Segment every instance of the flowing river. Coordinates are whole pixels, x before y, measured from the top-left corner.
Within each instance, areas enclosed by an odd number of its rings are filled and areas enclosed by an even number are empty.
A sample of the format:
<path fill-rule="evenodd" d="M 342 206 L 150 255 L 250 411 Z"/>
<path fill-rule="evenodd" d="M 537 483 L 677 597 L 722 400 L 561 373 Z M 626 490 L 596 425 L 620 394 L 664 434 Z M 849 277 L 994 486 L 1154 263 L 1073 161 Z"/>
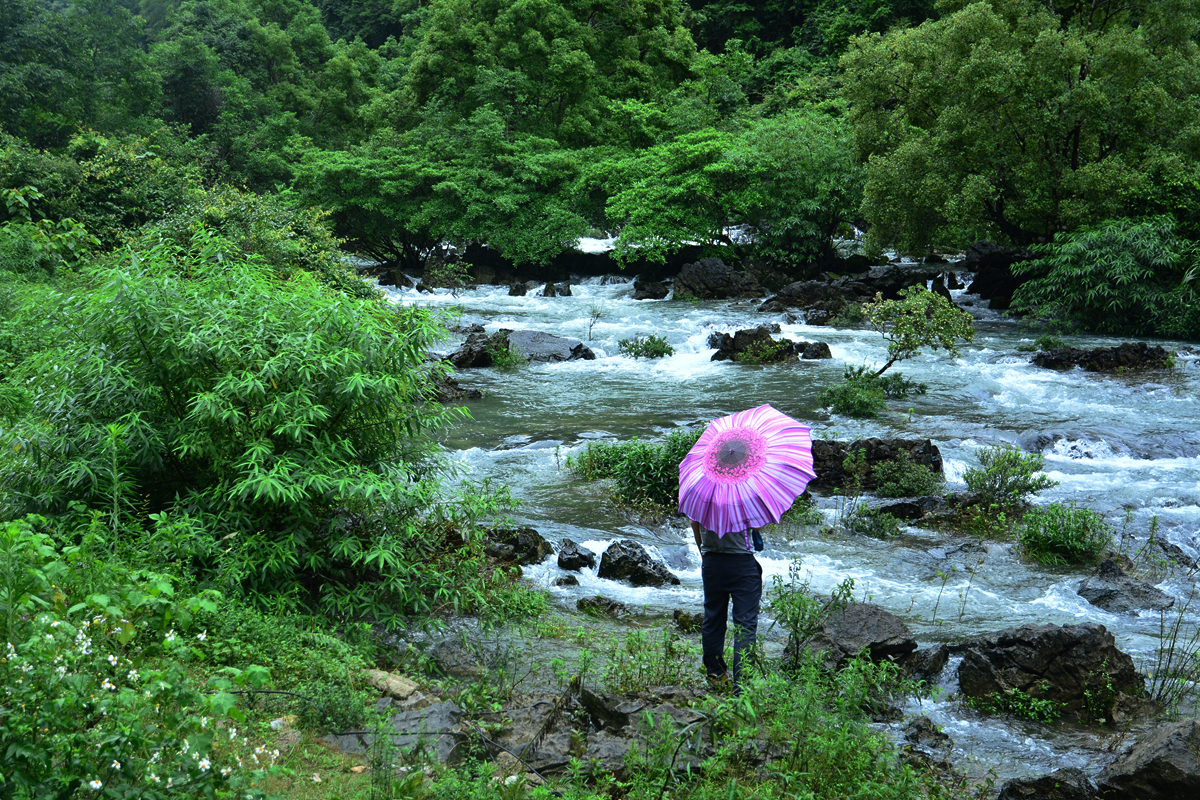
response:
<path fill-rule="evenodd" d="M 458 424 L 443 441 L 475 478 L 491 477 L 510 486 L 523 504 L 514 517 L 557 543 L 567 537 L 599 553 L 617 538 L 633 538 L 667 561 L 683 583 L 675 588 L 634 588 L 584 572 L 577 587 L 553 587 L 561 572 L 552 559 L 524 569 L 528 578 L 547 587 L 556 605 L 569 614 L 580 596 L 601 594 L 646 610 L 655 624 L 665 624 L 672 609 L 700 610 L 700 565 L 683 518 L 652 529 L 633 523 L 613 506 L 603 485 L 574 480 L 564 461 L 591 441 L 659 437 L 677 426 L 701 422 L 765 403 L 812 426 L 814 438 L 849 440 L 866 436 L 931 438 L 941 450 L 949 490 L 963 489 L 962 474 L 978 462 L 978 448 L 1005 442 L 1045 454 L 1047 475 L 1060 483 L 1036 497 L 1036 503 L 1070 502 L 1102 512 L 1117 529 L 1140 543 L 1151 529 L 1194 559 L 1200 554 L 1200 365 L 1181 342 L 1175 370 L 1118 376 L 1039 369 L 1017 348 L 1034 336 L 981 303 L 970 307 L 976 318 L 976 338 L 957 358 L 925 353 L 892 369 L 929 385 L 929 394 L 891 403 L 891 411 L 872 421 L 830 415 L 816 408 L 819 390 L 839 380 L 845 363 L 880 365 L 886 360 L 884 340 L 875 331 L 782 324 L 783 337 L 828 342 L 834 359 L 762 367 L 710 361 L 709 335 L 779 320 L 754 310 L 761 301 L 633 301 L 631 277 L 573 283 L 571 297 L 508 296 L 507 287 L 484 286 L 454 295 L 389 289 L 393 302 L 461 310 L 462 323 L 480 322 L 487 329 L 529 329 L 583 339 L 598 360 L 535 365 L 511 371 L 480 369 L 459 373 L 461 384 L 484 391 L 485 399 L 468 403 L 472 419 Z M 769 538 L 761 559 L 766 587 L 799 557 L 815 591 L 828 592 L 852 576 L 856 599 L 869 599 L 905 619 L 920 642 L 951 641 L 1024 623 L 1099 621 L 1142 664 L 1160 644 L 1158 612 L 1117 615 L 1092 606 L 1075 592 L 1086 570 L 1044 568 L 1022 560 L 1011 542 L 985 541 L 962 548 L 963 539 L 914 528 L 889 541 L 859 536 L 823 536 L 814 526 L 786 541 Z M 905 708 L 932 717 L 955 741 L 954 761 L 976 775 L 1019 777 L 1074 765 L 1094 774 L 1106 759 L 1096 732 L 986 717 L 944 698 Z M 651 333 L 664 336 L 676 354 L 656 361 L 619 356 L 619 340 Z M 1194 581 L 1178 569 L 1157 585 L 1184 604 Z M 1065 338 L 1077 347 L 1112 346 L 1121 340 L 1090 336 Z M 956 690 L 954 658 L 940 680 L 947 694 Z M 836 500 L 821 499 L 822 512 L 833 518 Z"/>

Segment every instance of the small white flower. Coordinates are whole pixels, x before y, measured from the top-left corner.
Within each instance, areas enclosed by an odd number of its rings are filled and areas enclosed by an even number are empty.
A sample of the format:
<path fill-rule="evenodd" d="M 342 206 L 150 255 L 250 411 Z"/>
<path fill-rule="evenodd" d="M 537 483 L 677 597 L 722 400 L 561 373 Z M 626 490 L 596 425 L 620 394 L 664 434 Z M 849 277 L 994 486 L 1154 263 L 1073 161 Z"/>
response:
<path fill-rule="evenodd" d="M 231 772 L 231 768 L 227 767 L 225 767 L 220 770 L 222 776 L 228 776 Z"/>
<path fill-rule="evenodd" d="M 207 631 L 205 630 L 196 636 L 197 639 L 202 642 L 207 638 Z"/>
<path fill-rule="evenodd" d="M 200 759 L 199 766 L 202 771 L 207 771 L 211 768 L 211 763 L 208 758 Z"/>
<path fill-rule="evenodd" d="M 110 664 L 115 667 L 119 661 L 116 655 L 110 654 L 107 658 Z"/>
<path fill-rule="evenodd" d="M 317 783 L 321 783 L 321 777 L 320 779 L 319 773 L 314 773 L 312 777 L 312 782 Z"/>
<path fill-rule="evenodd" d="M 29 672 L 33 669 L 31 664 L 27 662 L 22 665 L 21 670 L 23 672 Z"/>
<path fill-rule="evenodd" d="M 139 678 L 139 674 L 137 670 L 130 670 L 127 674 L 127 679 L 132 682 L 136 682 Z"/>
<path fill-rule="evenodd" d="M 170 787 L 173 785 L 173 779 L 172 777 L 168 777 L 167 786 Z"/>
<path fill-rule="evenodd" d="M 55 638 L 52 634 L 48 634 L 44 637 L 48 640 L 52 640 Z"/>
<path fill-rule="evenodd" d="M 103 784 L 100 780 L 92 780 L 87 783 L 88 787 L 95 791 L 97 791 L 102 788 Z"/>
<path fill-rule="evenodd" d="M 185 740 L 182 748 L 181 752 L 185 754 L 188 752 L 190 744 L 188 740 Z"/>
<path fill-rule="evenodd" d="M 51 623 L 50 627 L 55 628 L 59 627 L 60 623 L 61 624 L 59 620 L 56 620 Z"/>
<path fill-rule="evenodd" d="M 65 676 L 67 670 L 65 666 L 59 666 L 56 671 L 61 676 Z"/>
<path fill-rule="evenodd" d="M 206 717 L 201 717 L 200 720 L 200 724 L 202 728 L 206 728 L 207 727 L 207 723 L 208 721 Z"/>
<path fill-rule="evenodd" d="M 166 643 L 171 643 L 175 641 L 177 637 L 177 633 L 172 629 L 166 634 L 165 639 Z"/>
<path fill-rule="evenodd" d="M 111 763 L 110 767 L 116 770 L 120 770 L 121 769 L 121 765 L 119 761 L 115 760 Z"/>
<path fill-rule="evenodd" d="M 154 773 L 149 773 L 148 779 L 156 783 L 161 783 L 160 778 Z"/>
<path fill-rule="evenodd" d="M 229 738 L 231 741 L 236 738 L 237 734 L 237 727 L 231 727 L 229 734 Z"/>

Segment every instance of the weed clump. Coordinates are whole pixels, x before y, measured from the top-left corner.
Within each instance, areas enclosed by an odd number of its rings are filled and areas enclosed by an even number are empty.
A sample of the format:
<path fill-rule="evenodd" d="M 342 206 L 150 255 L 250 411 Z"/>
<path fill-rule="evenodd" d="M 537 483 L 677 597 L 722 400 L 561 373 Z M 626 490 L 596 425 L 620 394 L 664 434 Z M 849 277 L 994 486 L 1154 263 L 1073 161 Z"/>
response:
<path fill-rule="evenodd" d="M 979 494 L 983 505 L 1005 508 L 1015 508 L 1024 504 L 1028 496 L 1057 485 L 1058 482 L 1038 473 L 1044 468 L 1044 457 L 1040 454 L 1025 454 L 1009 444 L 982 448 L 979 452 L 981 467 L 968 469 L 963 476 L 969 490 Z"/>
<path fill-rule="evenodd" d="M 924 465 L 913 462 L 908 451 L 900 450 L 895 460 L 879 463 L 874 466 L 872 473 L 876 482 L 876 494 L 881 497 L 890 498 L 913 497 L 934 494 L 941 490 L 945 482 L 943 477 Z"/>
<path fill-rule="evenodd" d="M 912 395 L 924 395 L 929 388 L 926 384 L 913 381 L 898 373 L 884 377 L 871 371 L 865 365 L 856 367 L 848 365 L 844 368 L 843 382 L 825 389 L 817 396 L 818 407 L 830 408 L 833 412 L 861 418 L 876 417 L 880 411 L 887 410 L 887 399 L 902 399 Z"/>
<path fill-rule="evenodd" d="M 664 337 L 652 334 L 644 337 L 640 336 L 621 340 L 618 344 L 620 353 L 625 356 L 637 359 L 641 358 L 654 359 L 674 355 L 675 351 L 673 347 Z"/>
<path fill-rule="evenodd" d="M 1079 508 L 1074 505 L 1053 504 L 1043 507 L 1035 507 L 1025 513 L 1019 538 L 1025 555 L 1040 564 L 1051 566 L 1097 562 L 1114 537 L 1114 531 L 1101 514 L 1087 508 Z"/>
<path fill-rule="evenodd" d="M 625 442 L 590 442 L 582 453 L 567 458 L 567 465 L 576 476 L 586 480 L 613 479 L 612 497 L 622 504 L 657 514 L 668 514 L 678 503 L 679 464 L 702 434 L 702 429 L 681 428 L 671 432 L 660 445 L 635 438 Z"/>

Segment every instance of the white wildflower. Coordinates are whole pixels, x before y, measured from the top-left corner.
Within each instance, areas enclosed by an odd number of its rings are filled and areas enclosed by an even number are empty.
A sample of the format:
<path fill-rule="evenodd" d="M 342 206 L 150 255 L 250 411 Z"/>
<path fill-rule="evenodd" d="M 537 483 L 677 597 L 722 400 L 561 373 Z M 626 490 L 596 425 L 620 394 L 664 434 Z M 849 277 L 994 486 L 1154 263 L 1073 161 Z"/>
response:
<path fill-rule="evenodd" d="M 102 788 L 103 784 L 100 780 L 92 780 L 87 783 L 88 787 L 95 791 L 97 791 Z"/>
<path fill-rule="evenodd" d="M 115 760 L 111 763 L 110 767 L 116 770 L 120 770 L 121 769 L 121 765 L 119 761 Z"/>
<path fill-rule="evenodd" d="M 110 664 L 115 667 L 118 663 L 118 659 L 116 655 L 110 654 L 107 658 Z"/>
<path fill-rule="evenodd" d="M 148 779 L 153 782 L 157 783 L 161 782 L 159 777 L 154 773 L 148 773 Z"/>
<path fill-rule="evenodd" d="M 204 642 L 207 637 L 207 631 L 205 630 L 196 636 L 197 640 Z"/>
<path fill-rule="evenodd" d="M 202 771 L 207 771 L 211 768 L 211 763 L 208 758 L 200 759 L 199 766 Z"/>

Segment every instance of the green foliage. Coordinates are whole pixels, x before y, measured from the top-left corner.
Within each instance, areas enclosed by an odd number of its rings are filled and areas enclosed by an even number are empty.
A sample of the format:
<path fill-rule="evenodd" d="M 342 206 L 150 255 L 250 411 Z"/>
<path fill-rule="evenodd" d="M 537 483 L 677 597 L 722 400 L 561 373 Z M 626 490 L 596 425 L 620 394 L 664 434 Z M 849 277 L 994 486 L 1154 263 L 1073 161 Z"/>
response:
<path fill-rule="evenodd" d="M 897 373 L 884 377 L 865 366 L 854 367 L 846 364 L 842 382 L 822 390 L 817 399 L 817 406 L 830 409 L 835 413 L 858 417 L 873 417 L 887 408 L 886 399 L 903 399 L 912 394 L 924 395 L 927 390 L 927 384 L 914 382 Z"/>
<path fill-rule="evenodd" d="M 1091 510 L 1071 505 L 1053 504 L 1029 509 L 1023 516 L 1020 540 L 1024 555 L 1041 564 L 1051 566 L 1098 562 L 1113 538 L 1114 531 L 1101 514 Z"/>
<path fill-rule="evenodd" d="M 491 360 L 492 366 L 503 370 L 511 370 L 528 364 L 528 359 L 520 347 L 509 340 L 507 333 L 503 333 L 489 340 L 486 350 Z"/>
<path fill-rule="evenodd" d="M 1176 235 L 1176 222 L 1166 216 L 1144 220 L 1117 219 L 1094 227 L 1056 235 L 1052 243 L 1036 247 L 1040 257 L 1035 261 L 1013 266 L 1016 273 L 1034 276 L 1014 293 L 1014 310 L 1054 319 L 1082 329 L 1120 335 L 1153 335 L 1200 338 L 1200 307 L 1185 288 L 1185 273 L 1192 247 Z"/>
<path fill-rule="evenodd" d="M 1013 508 L 1022 505 L 1028 496 L 1057 485 L 1057 481 L 1038 474 L 1044 467 L 1044 457 L 1040 454 L 1025 454 L 1016 447 L 1005 444 L 980 449 L 977 453 L 982 467 L 966 469 L 963 479 L 970 491 L 978 493 L 984 506 L 1000 508 Z"/>
<path fill-rule="evenodd" d="M 986 714 L 1008 714 L 1012 716 L 1037 722 L 1048 723 L 1053 721 L 1061 715 L 1061 704 L 1047 699 L 1038 698 L 1018 689 L 1010 689 L 1003 692 L 994 692 L 986 696 L 965 698 L 964 703 Z"/>
<path fill-rule="evenodd" d="M 940 17 L 916 27 L 856 38 L 844 58 L 842 84 L 860 156 L 868 165 L 862 212 L 870 224 L 867 244 L 920 252 L 938 244 L 990 239 L 1028 244 L 1107 219 L 1164 211 L 1195 217 L 1197 167 L 1188 132 L 1197 124 L 1197 112 L 1190 100 L 1200 85 L 1200 53 L 1194 43 L 1200 14 L 1191 2 L 1138 0 L 1110 13 L 1076 13 L 1076 4 L 1010 0 L 975 3 L 956 0 L 939 4 Z"/>
<path fill-rule="evenodd" d="M 938 493 L 944 487 L 944 478 L 924 465 L 913 462 L 908 451 L 900 450 L 894 460 L 879 463 L 874 466 L 872 474 L 876 482 L 876 494 L 881 497 L 893 498 L 922 496 Z"/>
<path fill-rule="evenodd" d="M 902 522 L 894 516 L 877 508 L 870 507 L 865 504 L 860 504 L 849 514 L 845 515 L 843 522 L 848 529 L 856 533 L 877 538 L 889 538 L 899 535 Z"/>
<path fill-rule="evenodd" d="M 1020 345 L 1017 349 L 1022 352 L 1031 352 L 1052 350 L 1067 347 L 1066 341 L 1056 336 L 1048 334 L 1043 334 L 1035 339 L 1033 345 Z"/>
<path fill-rule="evenodd" d="M 765 594 L 766 608 L 770 615 L 786 632 L 788 645 L 784 664 L 794 668 L 802 666 L 803 661 L 799 646 L 810 639 L 820 628 L 829 616 L 837 613 L 851 603 L 854 579 L 846 578 L 828 598 L 821 598 L 810 591 L 808 577 L 804 572 L 802 561 L 798 558 L 791 561 L 786 579 L 779 575 L 773 577 L 771 586 Z"/>
<path fill-rule="evenodd" d="M 675 350 L 664 337 L 652 334 L 621 340 L 618 344 L 620 353 L 628 357 L 654 359 L 674 355 Z"/>
<path fill-rule="evenodd" d="M 704 431 L 682 428 L 671 432 L 660 445 L 633 438 L 629 441 L 605 443 L 589 442 L 584 451 L 577 456 L 568 456 L 567 464 L 574 474 L 586 480 L 613 479 L 613 497 L 624 504 L 655 507 L 660 510 L 671 511 L 678 505 L 679 464 Z"/>
<path fill-rule="evenodd" d="M 696 687 L 700 681 L 700 674 L 695 667 L 700 660 L 698 643 L 682 638 L 671 626 L 658 631 L 629 630 L 621 637 L 610 637 L 601 653 L 605 660 L 601 669 L 601 680 L 606 690 L 620 694 L 628 694 L 648 691 L 657 686 Z"/>
<path fill-rule="evenodd" d="M 86 791 L 157 798 L 175 797 L 180 791 L 203 795 L 225 792 L 262 797 L 254 787 L 279 754 L 256 758 L 227 726 L 246 721 L 231 690 L 263 687 L 268 677 L 264 668 L 234 670 L 205 684 L 191 677 L 178 663 L 206 633 L 191 634 L 195 614 L 216 609 L 215 592 L 176 598 L 176 583 L 166 576 L 120 569 L 91 550 L 95 537 L 84 537 L 84 545 L 59 546 L 45 530 L 46 520 L 31 518 L 0 524 L 0 606 L 6 650 L 0 660 L 0 682 L 5 688 L 4 706 L 21 711 L 0 716 L 0 747 L 5 753 L 5 769 L 0 785 L 14 797 L 46 797 Z"/>
<path fill-rule="evenodd" d="M 914 285 L 900 291 L 900 300 L 886 300 L 877 292 L 875 299 L 863 305 L 864 312 L 872 328 L 880 332 L 887 342 L 889 360 L 875 373 L 880 376 L 895 363 L 913 357 L 923 348 L 944 349 L 952 356 L 958 356 L 957 341 L 962 340 L 969 342 L 974 339 L 974 323 L 971 315 L 940 295 L 929 291 L 922 285 Z"/>
<path fill-rule="evenodd" d="M 742 353 L 738 354 L 737 361 L 742 364 L 755 365 L 774 363 L 788 358 L 789 341 L 771 339 L 751 342 Z"/>

